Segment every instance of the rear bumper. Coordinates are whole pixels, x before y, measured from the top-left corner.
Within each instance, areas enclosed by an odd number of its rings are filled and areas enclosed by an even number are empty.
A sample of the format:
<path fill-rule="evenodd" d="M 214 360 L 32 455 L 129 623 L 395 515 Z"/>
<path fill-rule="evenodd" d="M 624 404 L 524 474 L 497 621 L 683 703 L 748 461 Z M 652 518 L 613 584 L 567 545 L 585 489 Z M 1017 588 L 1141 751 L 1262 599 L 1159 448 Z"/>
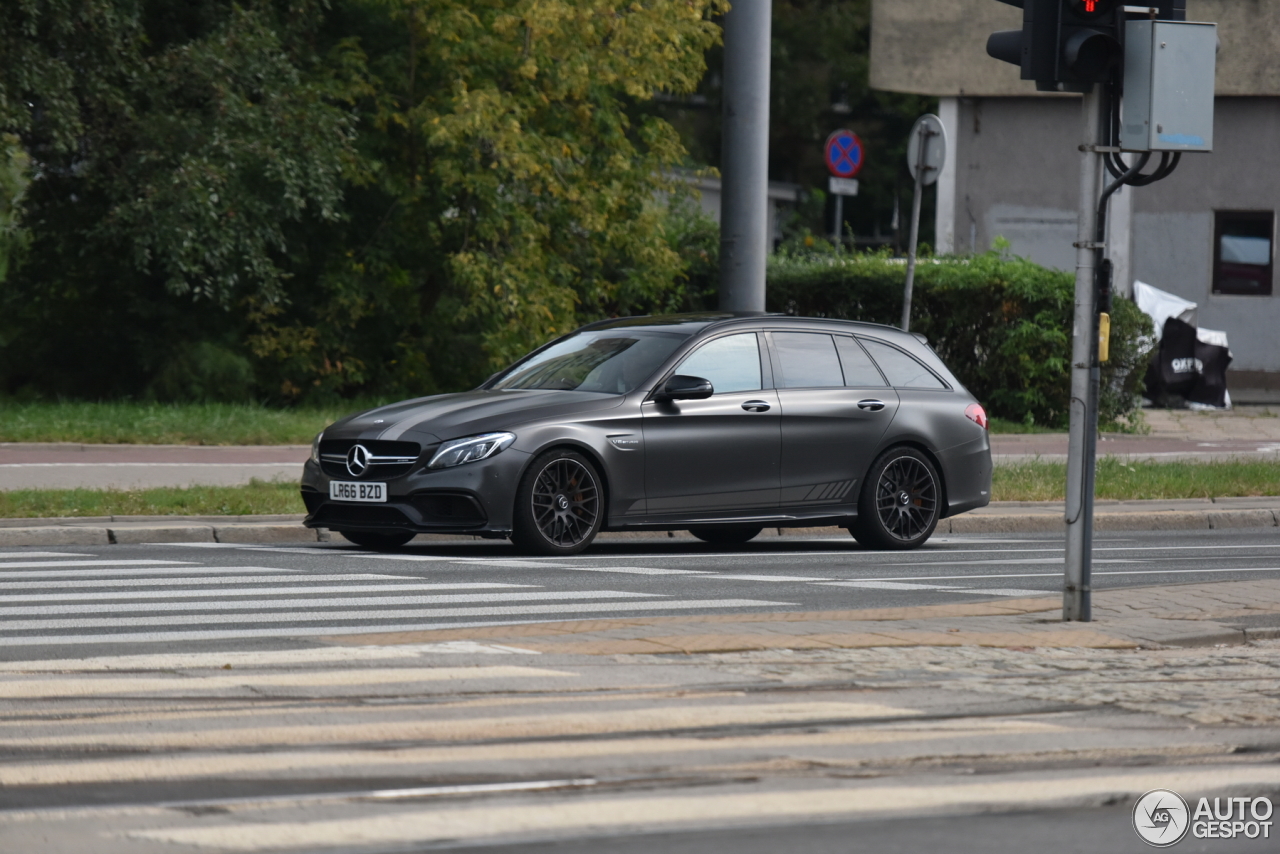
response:
<path fill-rule="evenodd" d="M 991 501 L 992 463 L 989 438 L 984 434 L 980 439 L 949 449 L 942 456 L 947 494 L 947 505 L 943 518 L 988 505 Z"/>

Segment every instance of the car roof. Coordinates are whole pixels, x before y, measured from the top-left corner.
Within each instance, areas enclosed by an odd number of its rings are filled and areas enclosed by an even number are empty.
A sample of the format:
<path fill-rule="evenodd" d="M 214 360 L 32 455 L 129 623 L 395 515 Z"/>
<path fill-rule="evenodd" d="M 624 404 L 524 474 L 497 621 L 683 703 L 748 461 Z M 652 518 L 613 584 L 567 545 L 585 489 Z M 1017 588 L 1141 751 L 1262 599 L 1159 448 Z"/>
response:
<path fill-rule="evenodd" d="M 907 336 L 924 343 L 923 337 L 917 334 L 905 333 L 896 327 L 881 324 L 832 318 L 801 317 L 777 313 L 755 312 L 704 312 L 680 314 L 636 316 L 607 319 L 583 326 L 582 330 L 599 330 L 642 327 L 693 334 L 704 328 L 740 325 L 807 325 L 812 324 L 846 326 L 852 332 L 858 329 Z"/>

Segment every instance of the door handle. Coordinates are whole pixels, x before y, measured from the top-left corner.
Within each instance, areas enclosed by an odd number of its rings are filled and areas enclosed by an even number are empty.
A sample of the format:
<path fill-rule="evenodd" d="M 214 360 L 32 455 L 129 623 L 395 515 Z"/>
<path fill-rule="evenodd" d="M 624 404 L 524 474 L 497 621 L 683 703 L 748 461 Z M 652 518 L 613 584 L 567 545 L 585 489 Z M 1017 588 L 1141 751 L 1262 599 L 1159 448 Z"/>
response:
<path fill-rule="evenodd" d="M 869 411 L 876 412 L 883 410 L 886 404 L 882 401 L 874 399 L 864 399 L 857 403 L 858 408 Z"/>
<path fill-rule="evenodd" d="M 750 400 L 741 404 L 742 409 L 751 412 L 767 412 L 771 407 L 767 402 L 762 400 Z"/>

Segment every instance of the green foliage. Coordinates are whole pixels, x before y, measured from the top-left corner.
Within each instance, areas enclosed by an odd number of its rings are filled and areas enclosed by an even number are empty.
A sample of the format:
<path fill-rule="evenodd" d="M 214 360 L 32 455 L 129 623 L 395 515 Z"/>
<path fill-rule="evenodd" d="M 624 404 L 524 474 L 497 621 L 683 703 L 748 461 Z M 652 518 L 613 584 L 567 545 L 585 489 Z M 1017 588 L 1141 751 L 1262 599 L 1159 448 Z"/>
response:
<path fill-rule="evenodd" d="M 1096 498 L 1107 500 L 1159 500 L 1262 496 L 1280 495 L 1280 463 L 1269 460 L 1238 460 L 1211 462 L 1159 462 L 1151 460 L 1128 462 L 1112 457 L 1102 457 L 1097 461 Z M 1061 501 L 1065 499 L 1066 463 L 1036 461 L 995 466 L 993 470 L 992 497 L 998 501 Z"/>
<path fill-rule="evenodd" d="M 268 407 L 258 404 L 202 403 L 170 403 L 130 401 L 97 402 L 0 400 L 0 442 L 56 442 L 114 444 L 266 445 L 309 445 L 316 433 L 345 415 L 385 403 L 391 400 L 370 398 L 327 407 Z"/>
<path fill-rule="evenodd" d="M 0 284 L 6 279 L 10 267 L 15 259 L 19 258 L 29 239 L 29 233 L 21 224 L 23 198 L 30 181 L 30 161 L 16 136 L 3 133 L 0 137 Z"/>
<path fill-rule="evenodd" d="M 911 331 L 921 332 L 969 390 L 983 402 L 994 416 L 1030 424 L 1065 426 L 1068 413 L 1073 284 L 1072 274 L 1045 269 L 1026 260 L 994 252 L 968 258 L 922 258 L 916 270 Z M 781 255 L 771 259 L 768 276 L 768 308 L 793 314 L 835 317 L 897 325 L 900 321 L 906 262 L 883 255 Z M 1139 403 L 1134 394 L 1148 358 L 1139 341 L 1149 330 L 1135 306 L 1117 298 L 1112 340 L 1113 360 L 1103 368 L 1103 422 L 1127 417 Z"/>
<path fill-rule="evenodd" d="M 670 124 L 635 108 L 658 93 L 688 93 L 704 75 L 705 53 L 720 37 L 712 17 L 728 8 L 722 0 L 251 0 L 198 0 L 181 5 L 131 0 L 17 0 L 0 10 L 0 132 L 16 133 L 35 167 L 24 218 L 33 246 L 0 299 L 0 390 L 91 396 L 202 394 L 240 399 L 245 375 L 217 350 L 253 361 L 253 390 L 260 398 L 324 402 L 371 392 L 421 393 L 470 385 L 527 349 L 590 318 L 682 308 L 686 250 L 666 237 L 671 170 L 686 154 Z M 204 372 L 198 383 L 176 379 L 181 364 Z"/>

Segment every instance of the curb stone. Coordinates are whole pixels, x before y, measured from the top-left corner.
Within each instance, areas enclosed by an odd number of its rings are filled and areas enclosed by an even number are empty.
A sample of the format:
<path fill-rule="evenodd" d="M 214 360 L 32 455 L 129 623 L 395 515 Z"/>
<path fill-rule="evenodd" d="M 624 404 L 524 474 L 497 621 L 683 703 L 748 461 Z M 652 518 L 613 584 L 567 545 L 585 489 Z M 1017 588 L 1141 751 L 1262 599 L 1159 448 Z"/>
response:
<path fill-rule="evenodd" d="M 256 517 L 105 517 L 0 520 L 0 547 L 201 542 L 242 543 L 330 542 L 329 531 L 302 527 L 301 516 L 260 516 Z M 1275 508 L 1244 507 L 1232 508 L 1205 500 L 1204 509 L 1167 509 L 1169 502 L 1150 502 L 1162 509 L 1107 510 L 1105 503 L 1095 514 L 1095 531 L 1162 531 L 1273 528 L 1280 524 L 1280 500 Z M 936 534 L 1064 533 L 1061 505 L 1046 504 L 1039 506 L 1009 506 L 1018 512 L 971 512 L 939 521 Z M 770 528 L 762 532 L 762 538 L 847 537 L 845 530 L 833 527 Z M 662 538 L 663 531 L 625 532 L 602 532 L 601 541 Z M 418 542 L 469 542 L 479 538 L 465 535 L 427 535 L 420 535 Z M 676 539 L 693 539 L 686 531 L 672 531 L 666 535 Z"/>

